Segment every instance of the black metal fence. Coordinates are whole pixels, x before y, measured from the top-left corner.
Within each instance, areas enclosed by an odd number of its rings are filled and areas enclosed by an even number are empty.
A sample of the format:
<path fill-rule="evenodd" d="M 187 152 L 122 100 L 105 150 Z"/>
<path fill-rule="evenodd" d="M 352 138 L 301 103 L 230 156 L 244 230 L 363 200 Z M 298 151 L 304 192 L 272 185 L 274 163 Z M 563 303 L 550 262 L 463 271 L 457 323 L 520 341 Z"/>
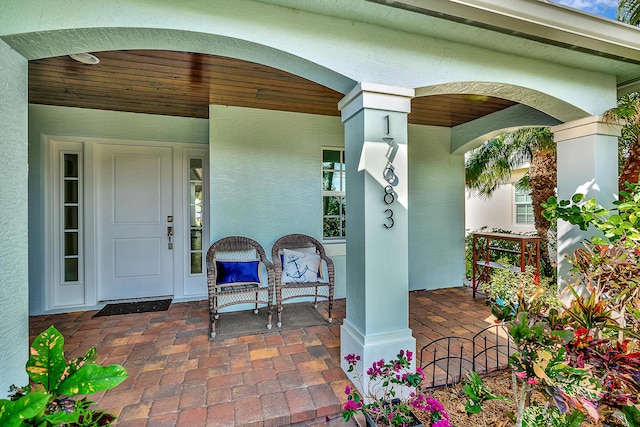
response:
<path fill-rule="evenodd" d="M 426 377 L 422 387 L 429 389 L 454 384 L 462 381 L 468 372 L 472 370 L 480 374 L 493 372 L 508 367 L 508 359 L 516 350 L 514 343 L 509 335 L 505 325 L 501 323 L 487 327 L 470 338 L 458 336 L 450 336 L 437 339 L 424 346 L 420 351 L 419 364 Z"/>

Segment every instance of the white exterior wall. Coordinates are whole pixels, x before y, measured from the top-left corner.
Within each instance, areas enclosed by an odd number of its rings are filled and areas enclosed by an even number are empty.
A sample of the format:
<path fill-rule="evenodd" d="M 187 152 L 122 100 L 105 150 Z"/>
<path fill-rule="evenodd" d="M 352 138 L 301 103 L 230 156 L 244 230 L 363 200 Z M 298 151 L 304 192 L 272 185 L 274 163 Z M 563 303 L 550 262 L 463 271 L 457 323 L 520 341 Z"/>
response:
<path fill-rule="evenodd" d="M 515 224 L 515 213 L 514 188 L 512 184 L 506 184 L 497 188 L 490 198 L 481 198 L 469 191 L 465 191 L 465 231 L 470 232 L 475 231 L 486 226 L 489 230 L 496 228 L 507 230 L 517 233 L 524 233 L 536 231 L 534 225 Z"/>
<path fill-rule="evenodd" d="M 469 190 L 465 190 L 465 228 L 466 232 L 472 232 L 486 226 L 489 230 L 496 228 L 507 230 L 517 233 L 522 233 L 535 232 L 535 225 L 516 224 L 515 211 L 515 190 L 514 183 L 521 179 L 527 171 L 527 167 L 512 171 L 510 182 L 498 187 L 490 197 L 480 197 L 474 192 Z"/>

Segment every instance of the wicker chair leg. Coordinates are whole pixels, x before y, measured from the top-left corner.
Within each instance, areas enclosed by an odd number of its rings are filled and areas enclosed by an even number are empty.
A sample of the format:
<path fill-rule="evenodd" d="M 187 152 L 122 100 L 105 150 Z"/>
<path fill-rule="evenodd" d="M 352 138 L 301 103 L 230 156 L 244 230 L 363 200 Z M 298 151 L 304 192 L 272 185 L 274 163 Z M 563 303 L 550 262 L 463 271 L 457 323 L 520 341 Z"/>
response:
<path fill-rule="evenodd" d="M 282 307 L 278 307 L 277 314 L 278 319 L 277 323 L 277 327 L 279 327 L 279 329 L 282 325 Z"/>
<path fill-rule="evenodd" d="M 272 329 L 272 312 L 270 304 L 268 307 L 268 320 L 267 329 Z"/>
<path fill-rule="evenodd" d="M 218 301 L 217 295 L 214 294 L 212 304 L 213 302 L 213 307 L 210 311 L 210 315 L 209 330 L 210 339 L 212 339 L 216 337 L 216 320 L 218 319 L 219 315 L 217 311 L 217 307 Z"/>

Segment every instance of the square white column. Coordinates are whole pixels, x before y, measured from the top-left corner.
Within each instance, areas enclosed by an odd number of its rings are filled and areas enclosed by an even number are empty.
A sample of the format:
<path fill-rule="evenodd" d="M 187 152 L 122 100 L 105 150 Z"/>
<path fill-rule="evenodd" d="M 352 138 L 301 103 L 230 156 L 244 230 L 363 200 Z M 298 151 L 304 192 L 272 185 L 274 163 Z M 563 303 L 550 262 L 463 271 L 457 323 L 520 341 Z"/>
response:
<path fill-rule="evenodd" d="M 416 343 L 409 328 L 408 279 L 408 194 L 407 151 L 407 119 L 413 90 L 363 83 L 346 96 L 339 104 L 345 126 L 345 137 L 347 172 L 347 275 L 346 318 L 341 329 L 341 350 L 342 366 L 345 371 L 348 367 L 344 360 L 345 355 L 352 353 L 360 356 L 359 370 L 363 373 L 376 361 L 383 359 L 387 361 L 395 357 L 401 349 L 415 353 Z M 355 382 L 361 391 L 368 388 L 367 377 L 362 385 L 354 378 Z"/>
<path fill-rule="evenodd" d="M 618 197 L 618 161 L 617 138 L 620 134 L 620 126 L 604 122 L 601 116 L 593 116 L 565 123 L 551 128 L 557 145 L 557 200 L 569 200 L 576 193 L 586 194 L 586 200 L 595 198 L 598 204 L 606 208 L 611 208 Z M 576 248 L 581 247 L 583 241 L 594 235 L 595 230 L 582 231 L 564 220 L 558 220 L 558 282 L 560 289 L 564 288 L 564 284 L 571 266 L 566 259 L 566 255 L 571 255 Z"/>

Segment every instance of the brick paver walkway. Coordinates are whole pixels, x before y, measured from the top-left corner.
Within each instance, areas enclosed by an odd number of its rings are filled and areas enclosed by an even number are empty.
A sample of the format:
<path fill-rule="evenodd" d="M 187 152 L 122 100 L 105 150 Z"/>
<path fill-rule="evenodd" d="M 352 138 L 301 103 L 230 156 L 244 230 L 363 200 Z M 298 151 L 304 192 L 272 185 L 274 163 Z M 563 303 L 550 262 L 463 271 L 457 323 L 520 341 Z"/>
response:
<path fill-rule="evenodd" d="M 130 377 L 115 389 L 90 395 L 100 408 L 119 416 L 116 425 L 123 427 L 204 426 L 333 426 L 356 425 L 355 420 L 346 425 L 339 416 L 348 379 L 340 367 L 340 326 L 345 314 L 345 300 L 337 300 L 335 305 L 332 324 L 280 332 L 273 330 L 263 334 L 210 342 L 207 335 L 208 310 L 206 301 L 172 304 L 168 311 L 93 318 L 94 311 L 30 317 L 30 332 L 33 337 L 53 323 L 65 337 L 65 354 L 68 359 L 82 355 L 90 346 L 96 346 L 99 364 L 123 364 Z M 444 335 L 471 334 L 491 323 L 490 312 L 481 299 L 472 300 L 470 289 L 462 287 L 435 291 L 416 291 L 410 293 L 410 323 L 419 349 L 430 340 Z M 326 312 L 321 304 L 320 309 L 326 317 Z"/>

